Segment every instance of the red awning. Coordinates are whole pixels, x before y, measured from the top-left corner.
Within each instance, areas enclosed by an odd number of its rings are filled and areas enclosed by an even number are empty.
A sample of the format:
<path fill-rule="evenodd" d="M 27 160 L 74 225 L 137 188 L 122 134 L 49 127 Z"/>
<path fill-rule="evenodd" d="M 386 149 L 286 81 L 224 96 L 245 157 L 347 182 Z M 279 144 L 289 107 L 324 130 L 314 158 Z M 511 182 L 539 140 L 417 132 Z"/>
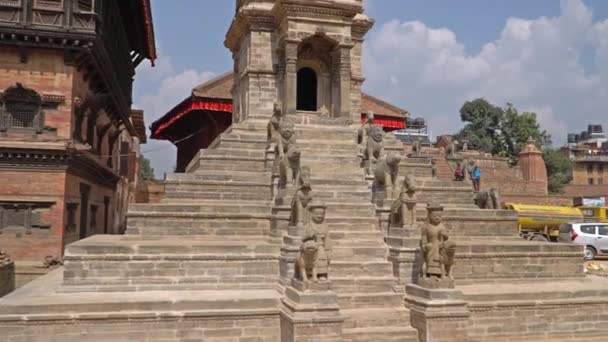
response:
<path fill-rule="evenodd" d="M 204 110 L 216 112 L 222 112 L 231 113 L 233 107 L 232 103 L 223 102 L 211 100 L 194 99 L 190 101 L 186 101 L 183 105 L 179 107 L 172 113 L 170 118 L 166 121 L 161 123 L 155 127 L 152 133 L 152 139 L 160 139 L 163 131 L 178 120 L 192 111 L 200 110 Z"/>
<path fill-rule="evenodd" d="M 394 119 L 378 118 L 374 118 L 372 123 L 381 126 L 385 128 L 399 129 L 403 129 L 406 128 L 405 121 L 402 119 Z M 365 118 L 363 115 L 361 118 L 361 123 L 365 123 Z"/>

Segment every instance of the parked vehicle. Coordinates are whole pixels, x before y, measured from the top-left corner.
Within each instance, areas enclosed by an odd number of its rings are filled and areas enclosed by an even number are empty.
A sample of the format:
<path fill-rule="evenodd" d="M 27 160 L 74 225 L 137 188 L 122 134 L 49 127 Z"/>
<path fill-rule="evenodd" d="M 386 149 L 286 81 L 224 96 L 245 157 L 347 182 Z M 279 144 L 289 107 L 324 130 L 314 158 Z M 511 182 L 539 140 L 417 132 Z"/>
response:
<path fill-rule="evenodd" d="M 583 222 L 608 222 L 607 211 L 608 207 L 582 206 L 573 207 L 571 206 L 553 206 L 506 203 L 505 205 L 506 209 L 516 211 L 518 215 L 518 228 L 520 235 L 526 239 L 534 241 L 558 241 L 560 234 L 560 225 L 564 223 Z"/>
<path fill-rule="evenodd" d="M 585 260 L 592 260 L 597 256 L 608 255 L 608 223 L 562 223 L 560 227 L 559 242 L 568 242 L 578 244 L 585 246 L 584 254 Z"/>

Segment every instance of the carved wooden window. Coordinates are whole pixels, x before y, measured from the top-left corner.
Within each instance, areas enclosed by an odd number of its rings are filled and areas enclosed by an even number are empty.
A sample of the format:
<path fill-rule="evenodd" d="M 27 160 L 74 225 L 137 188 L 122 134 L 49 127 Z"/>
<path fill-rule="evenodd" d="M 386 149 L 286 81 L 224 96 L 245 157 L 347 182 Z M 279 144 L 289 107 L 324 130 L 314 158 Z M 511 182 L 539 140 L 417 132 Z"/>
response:
<path fill-rule="evenodd" d="M 4 130 L 13 128 L 22 129 L 34 129 L 41 134 L 44 127 L 44 119 L 42 109 L 42 97 L 37 92 L 18 83 L 17 85 L 7 89 L 2 96 L 3 106 L 0 102 L 0 130 Z"/>
<path fill-rule="evenodd" d="M 34 7 L 37 8 L 51 9 L 58 10 L 63 10 L 63 0 L 34 0 Z"/>
<path fill-rule="evenodd" d="M 71 232 L 75 232 L 76 230 L 76 213 L 78 209 L 78 204 L 76 203 L 68 203 L 66 206 L 67 216 L 66 231 Z"/>
<path fill-rule="evenodd" d="M 76 7 L 77 5 L 77 11 L 84 13 L 90 13 L 94 12 L 94 0 L 77 0 Z"/>

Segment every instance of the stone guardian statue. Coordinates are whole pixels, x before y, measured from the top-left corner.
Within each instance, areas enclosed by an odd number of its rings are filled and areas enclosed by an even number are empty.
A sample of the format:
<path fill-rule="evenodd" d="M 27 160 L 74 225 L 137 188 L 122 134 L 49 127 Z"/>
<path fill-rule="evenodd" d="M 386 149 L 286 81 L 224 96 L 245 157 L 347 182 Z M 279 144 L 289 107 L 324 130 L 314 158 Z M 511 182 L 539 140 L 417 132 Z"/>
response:
<path fill-rule="evenodd" d="M 324 222 L 326 211 L 326 206 L 321 203 L 309 203 L 310 220 L 305 227 L 299 256 L 296 261 L 295 278 L 305 282 L 311 280 L 315 282 L 328 280 L 329 267 L 331 258 L 331 247 L 328 228 Z"/>
<path fill-rule="evenodd" d="M 372 175 L 375 166 L 378 162 L 381 157 L 384 153 L 384 144 L 383 146 L 384 132 L 381 126 L 371 126 L 367 140 L 366 148 L 364 152 L 363 160 L 367 163 L 367 174 Z"/>
<path fill-rule="evenodd" d="M 401 160 L 400 156 L 395 153 L 391 152 L 385 157 L 381 159 L 379 163 L 375 167 L 374 171 L 375 183 L 382 187 L 388 192 L 390 188 L 390 193 L 394 195 L 397 184 L 399 173 L 399 164 Z"/>
<path fill-rule="evenodd" d="M 453 288 L 454 284 L 452 274 L 452 268 L 454 261 L 455 250 L 456 246 L 454 242 L 449 239 L 448 231 L 441 221 L 441 214 L 443 207 L 437 204 L 429 203 L 427 209 L 428 220 L 422 225 L 420 246 L 423 258 L 423 262 L 418 283 L 420 286 L 432 288 Z"/>
<path fill-rule="evenodd" d="M 416 209 L 415 209 L 417 201 L 415 178 L 412 174 L 407 174 L 404 179 L 400 194 L 398 198 L 392 203 L 389 223 L 389 227 L 400 227 L 404 228 L 409 227 L 415 227 L 417 220 L 416 213 Z"/>

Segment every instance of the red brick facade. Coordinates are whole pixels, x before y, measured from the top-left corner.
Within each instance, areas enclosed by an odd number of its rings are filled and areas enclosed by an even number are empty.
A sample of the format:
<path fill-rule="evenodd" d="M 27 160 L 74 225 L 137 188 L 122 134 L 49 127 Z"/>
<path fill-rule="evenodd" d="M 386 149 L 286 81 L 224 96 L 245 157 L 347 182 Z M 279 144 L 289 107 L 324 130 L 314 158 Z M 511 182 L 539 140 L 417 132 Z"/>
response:
<path fill-rule="evenodd" d="M 57 105 L 44 110 L 44 132 L 34 135 L 26 130 L 6 130 L 0 138 L 0 153 L 19 155 L 14 163 L 0 163 L 0 200 L 8 209 L 4 211 L 4 223 L 0 228 L 0 246 L 16 261 L 42 261 L 46 255 L 62 256 L 64 246 L 85 236 L 102 233 L 118 233 L 123 222 L 130 191 L 135 187 L 136 162 L 139 148 L 138 138 L 132 136 L 124 130 L 120 130 L 103 108 L 98 111 L 94 124 L 92 146 L 80 144 L 75 138 L 77 101 L 82 101 L 92 94 L 91 88 L 82 73 L 65 61 L 64 53 L 60 51 L 38 49 L 30 51 L 26 62 L 21 61 L 18 50 L 3 46 L 0 55 L 0 93 L 19 83 L 43 96 L 61 98 Z M 34 221 L 29 232 L 21 222 L 24 212 L 11 209 L 13 204 L 33 203 L 32 216 Z M 41 167 L 36 153 L 46 156 L 64 156 L 65 160 L 49 166 Z M 134 170 L 121 172 L 121 144 L 127 144 L 130 161 L 125 164 Z M 82 189 L 88 189 L 88 201 L 86 208 L 82 207 Z M 80 123 L 82 136 L 87 135 L 88 122 L 86 118 Z M 83 209 L 86 213 L 85 227 L 81 227 L 81 217 Z M 131 175 L 131 179 L 122 182 L 120 174 Z M 117 136 L 113 147 L 109 142 L 112 135 Z M 27 155 L 29 163 L 22 163 L 21 158 Z M 71 144 L 77 147 L 75 151 L 68 148 Z"/>

